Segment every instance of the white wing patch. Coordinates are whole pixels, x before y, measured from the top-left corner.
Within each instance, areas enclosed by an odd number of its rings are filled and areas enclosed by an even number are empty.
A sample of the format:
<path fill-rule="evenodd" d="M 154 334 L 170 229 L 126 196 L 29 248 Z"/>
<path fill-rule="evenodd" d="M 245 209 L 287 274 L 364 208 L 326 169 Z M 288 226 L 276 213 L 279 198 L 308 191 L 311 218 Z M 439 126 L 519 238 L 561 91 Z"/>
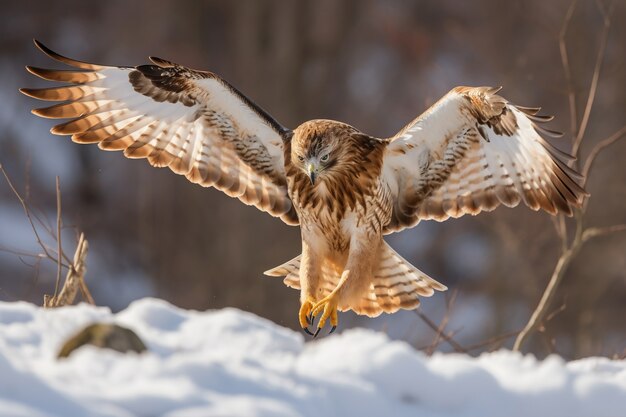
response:
<path fill-rule="evenodd" d="M 384 179 L 396 193 L 396 200 L 391 222 L 385 232 L 389 233 L 413 226 L 421 219 L 444 220 L 495 209 L 501 204 L 513 207 L 523 202 L 533 210 L 542 209 L 552 214 L 561 213 L 572 215 L 572 207 L 578 207 L 587 194 L 581 187 L 582 177 L 566 165 L 573 158 L 547 143 L 537 132 L 537 123 L 552 119 L 535 115 L 539 110 L 513 106 L 496 94 L 497 89 L 460 87 L 452 91 L 392 139 L 385 157 Z"/>
<path fill-rule="evenodd" d="M 151 58 L 156 65 L 145 65 L 132 68 L 124 67 L 109 67 L 76 61 L 59 55 L 36 42 L 37 46 L 47 55 L 80 70 L 51 70 L 27 67 L 30 72 L 46 80 L 68 82 L 72 85 L 43 89 L 21 89 L 23 93 L 38 99 L 64 102 L 50 107 L 33 110 L 34 114 L 48 118 L 73 118 L 54 127 L 51 133 L 71 136 L 73 141 L 80 143 L 96 143 L 103 150 L 123 150 L 125 156 L 132 158 L 145 158 L 155 167 L 166 167 L 203 186 L 213 186 L 232 196 L 281 218 L 288 224 L 297 224 L 297 217 L 288 196 L 283 159 L 282 135 L 287 131 L 261 109 L 215 74 L 193 70 L 156 58 Z"/>

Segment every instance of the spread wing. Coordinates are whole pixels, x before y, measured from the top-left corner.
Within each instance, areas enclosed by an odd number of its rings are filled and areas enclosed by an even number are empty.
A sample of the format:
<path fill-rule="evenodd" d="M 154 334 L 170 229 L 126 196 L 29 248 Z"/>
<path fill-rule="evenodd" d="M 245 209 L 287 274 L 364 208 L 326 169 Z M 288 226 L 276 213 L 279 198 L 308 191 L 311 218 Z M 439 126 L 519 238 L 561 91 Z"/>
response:
<path fill-rule="evenodd" d="M 523 202 L 533 210 L 542 209 L 552 214 L 561 213 L 572 216 L 572 208 L 580 205 L 587 194 L 582 187 L 582 177 L 567 165 L 573 158 L 549 144 L 537 133 L 557 134 L 541 127 L 538 123 L 549 121 L 552 117 L 537 115 L 539 108 L 527 108 L 513 105 L 497 94 L 499 89 L 484 87 L 457 87 L 391 139 L 384 161 L 383 175 L 395 199 L 392 218 L 385 231 L 389 233 L 413 226 L 421 219 L 433 219 L 439 221 L 492 210 L 502 204 L 511 207 Z"/>
<path fill-rule="evenodd" d="M 36 47 L 52 58 L 75 68 L 71 70 L 55 70 L 27 67 L 28 72 L 46 80 L 70 83 L 64 86 L 41 89 L 20 89 L 22 93 L 38 99 L 63 102 L 54 106 L 32 110 L 35 115 L 48 118 L 69 118 L 73 120 L 54 126 L 50 132 L 60 135 L 71 135 L 73 141 L 80 143 L 97 143 L 101 150 L 123 150 L 125 156 L 131 158 L 145 158 L 155 167 L 167 167 L 193 182 L 206 187 L 213 186 L 290 224 L 297 224 L 298 220 L 288 195 L 283 159 L 283 140 L 291 133 L 236 89 L 213 73 L 193 70 L 158 58 L 151 58 L 153 64 L 134 67 L 120 67 L 96 65 L 70 59 L 56 54 L 35 40 Z"/>

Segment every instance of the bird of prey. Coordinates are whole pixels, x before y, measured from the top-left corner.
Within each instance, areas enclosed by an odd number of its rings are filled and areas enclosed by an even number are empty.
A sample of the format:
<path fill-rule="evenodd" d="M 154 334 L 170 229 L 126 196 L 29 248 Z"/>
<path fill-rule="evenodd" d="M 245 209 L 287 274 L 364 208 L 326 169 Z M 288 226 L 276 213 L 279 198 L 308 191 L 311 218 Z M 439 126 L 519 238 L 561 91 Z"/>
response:
<path fill-rule="evenodd" d="M 70 83 L 43 89 L 20 89 L 27 96 L 60 103 L 32 111 L 40 117 L 72 119 L 51 129 L 52 134 L 69 135 L 77 143 L 97 143 L 102 150 L 121 150 L 128 158 L 146 158 L 152 166 L 165 167 L 199 185 L 213 187 L 301 228 L 302 254 L 266 272 L 267 276 L 284 276 L 285 284 L 300 291 L 299 323 L 307 333 L 317 335 L 329 320 L 332 332 L 338 324 L 338 311 L 350 311 L 371 317 L 419 307 L 419 296 L 428 297 L 447 288 L 406 261 L 385 242 L 382 236 L 415 226 L 420 220 L 444 220 L 492 210 L 502 204 L 511 208 L 522 202 L 533 210 L 570 215 L 588 194 L 582 188 L 583 178 L 567 165 L 573 158 L 545 141 L 539 133 L 554 134 L 539 125 L 553 118 L 538 115 L 539 109 L 513 105 L 498 94 L 499 88 L 479 87 L 456 87 L 391 138 L 376 138 L 342 122 L 327 120 L 310 120 L 293 129 L 286 128 L 233 86 L 212 72 L 195 70 L 152 56 L 152 64 L 124 67 L 98 65 L 65 58 L 36 41 L 36 46 L 50 57 L 74 68 L 65 71 L 27 67 L 28 72 L 46 80 Z"/>

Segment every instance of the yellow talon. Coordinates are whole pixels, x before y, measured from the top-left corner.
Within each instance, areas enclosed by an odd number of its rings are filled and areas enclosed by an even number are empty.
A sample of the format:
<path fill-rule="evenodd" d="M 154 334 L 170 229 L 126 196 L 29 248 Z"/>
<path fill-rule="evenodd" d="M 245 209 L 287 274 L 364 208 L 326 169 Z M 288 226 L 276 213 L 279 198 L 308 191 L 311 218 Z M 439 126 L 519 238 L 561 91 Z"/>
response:
<path fill-rule="evenodd" d="M 312 310 L 313 306 L 313 301 L 309 298 L 307 298 L 302 304 L 299 311 L 299 320 L 300 326 L 304 329 L 308 329 L 309 322 L 309 318 L 308 317 L 310 314 Z"/>
<path fill-rule="evenodd" d="M 323 299 L 317 303 L 312 307 L 311 313 L 314 317 L 323 311 L 317 326 L 317 330 L 313 336 L 317 336 L 322 328 L 325 326 L 327 319 L 331 318 L 330 319 L 331 327 L 332 325 L 331 333 L 335 330 L 338 324 L 337 298 L 335 294 L 331 294 Z"/>

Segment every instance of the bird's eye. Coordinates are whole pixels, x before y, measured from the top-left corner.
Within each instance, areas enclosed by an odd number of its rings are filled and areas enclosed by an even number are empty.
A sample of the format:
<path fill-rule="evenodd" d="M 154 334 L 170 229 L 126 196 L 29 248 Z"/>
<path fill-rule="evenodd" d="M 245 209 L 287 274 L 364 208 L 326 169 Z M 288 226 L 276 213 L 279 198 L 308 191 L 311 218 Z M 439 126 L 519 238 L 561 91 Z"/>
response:
<path fill-rule="evenodd" d="M 329 159 L 329 154 L 326 154 L 320 158 L 320 161 L 325 162 L 327 162 Z"/>
<path fill-rule="evenodd" d="M 298 155 L 297 157 L 300 162 L 303 162 L 304 161 L 304 157 L 302 155 Z"/>

